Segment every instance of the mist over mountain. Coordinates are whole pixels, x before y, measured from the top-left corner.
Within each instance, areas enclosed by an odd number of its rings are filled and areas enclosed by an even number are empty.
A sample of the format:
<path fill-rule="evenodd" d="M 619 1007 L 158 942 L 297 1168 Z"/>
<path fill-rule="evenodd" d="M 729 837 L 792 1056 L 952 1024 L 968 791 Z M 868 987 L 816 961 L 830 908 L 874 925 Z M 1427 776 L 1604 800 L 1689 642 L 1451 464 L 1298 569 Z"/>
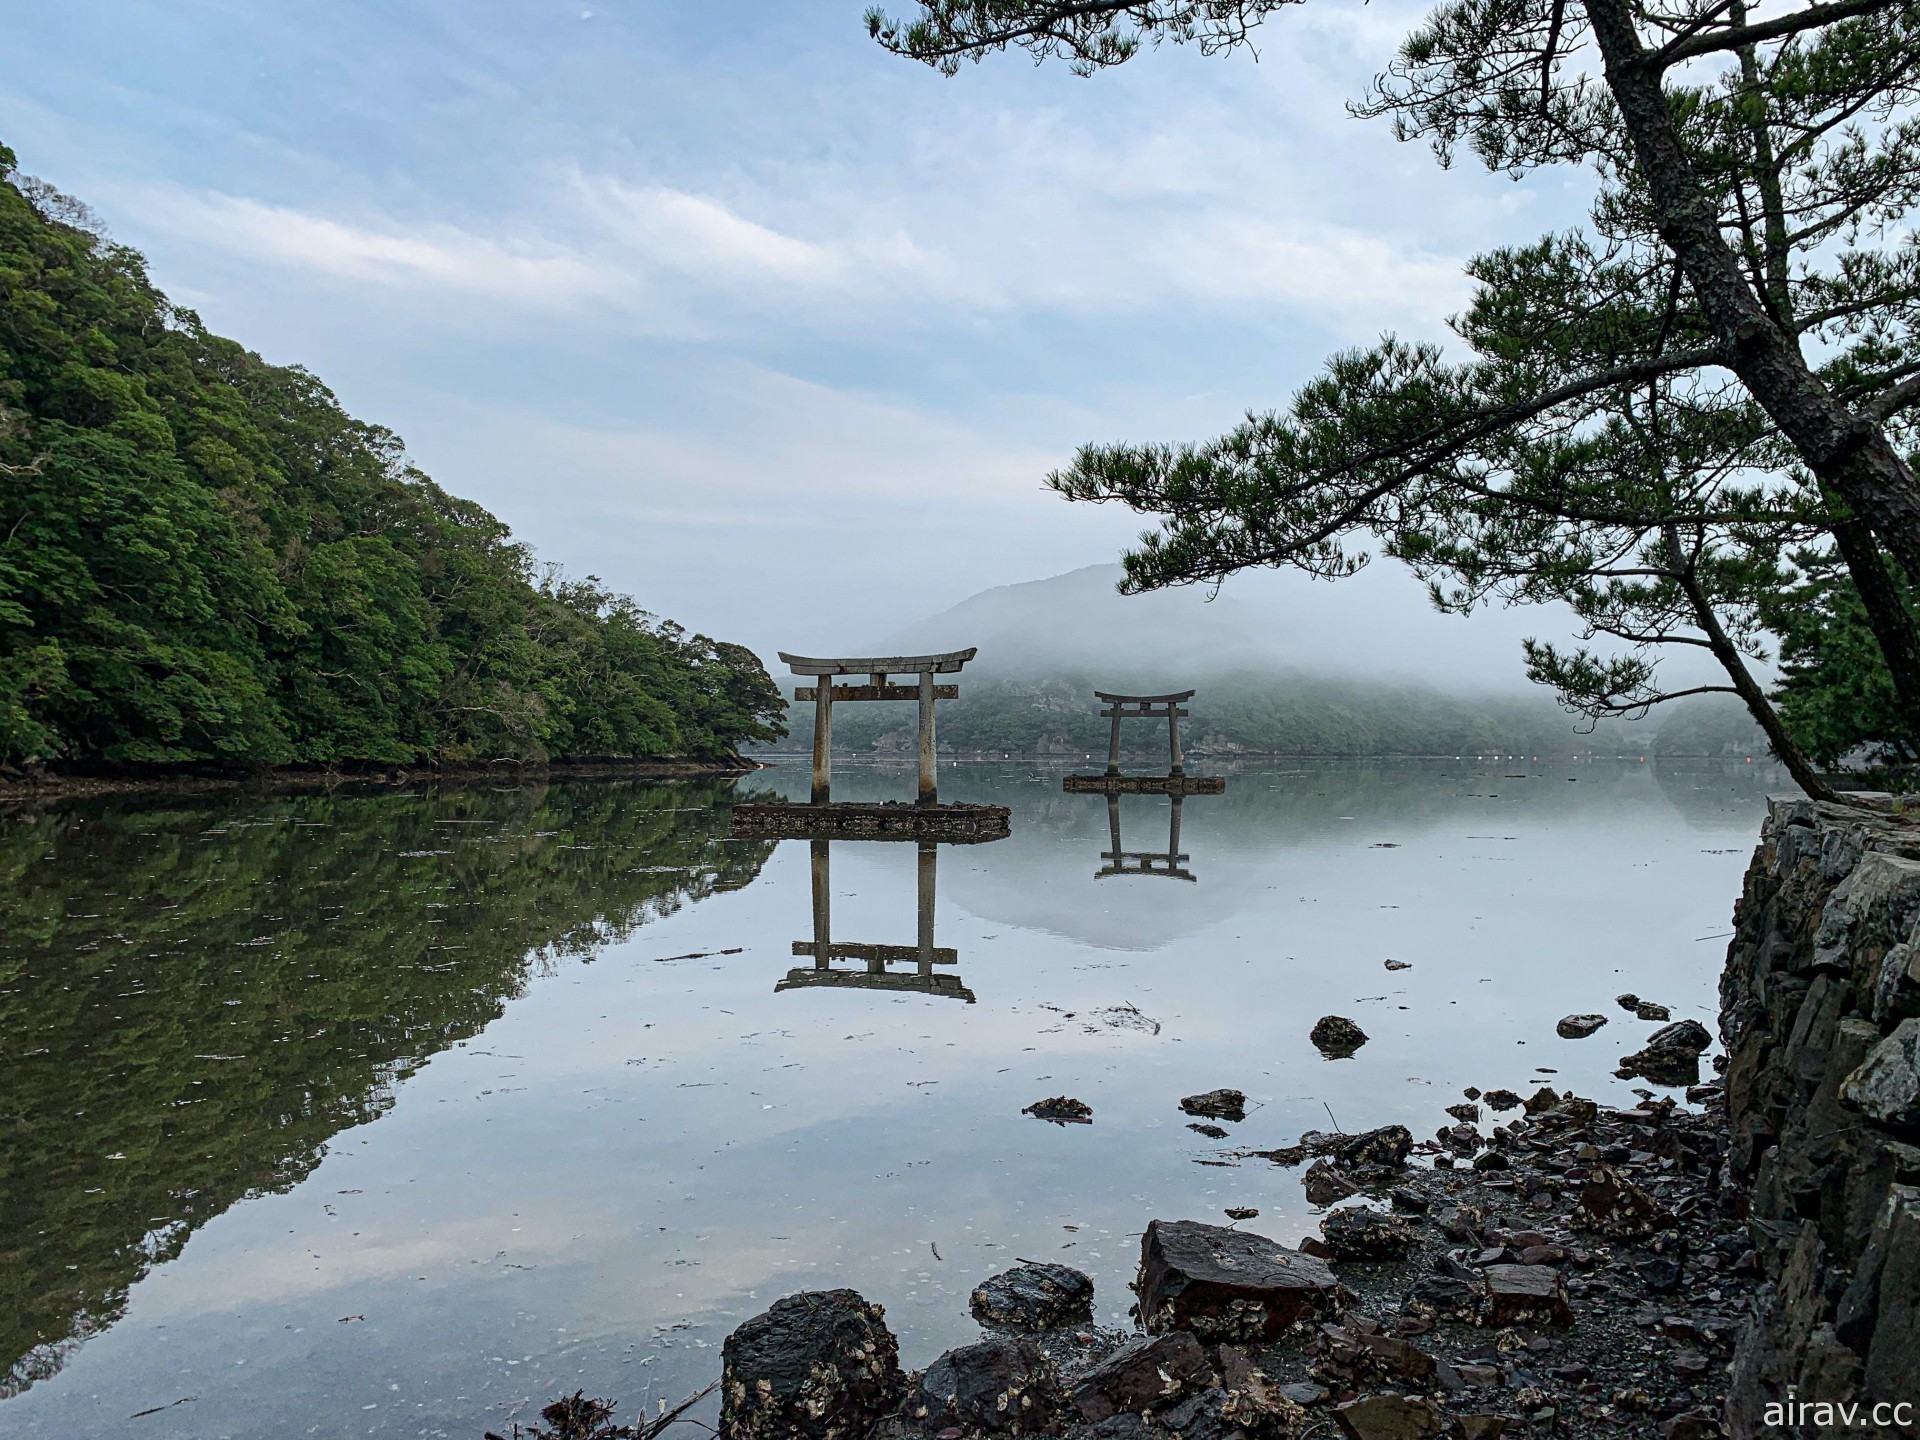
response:
<path fill-rule="evenodd" d="M 1541 632 L 1557 637 L 1570 629 L 1560 615 L 1542 609 L 1482 611 L 1469 619 L 1434 612 L 1418 582 L 1396 565 L 1378 564 L 1340 582 L 1317 581 L 1298 572 L 1258 572 L 1236 577 L 1216 594 L 1199 585 L 1124 597 L 1115 589 L 1123 573 L 1119 564 L 1099 564 L 1043 579 L 984 590 L 945 611 L 874 637 L 864 653 L 913 654 L 977 646 L 981 653 L 967 673 L 1029 678 L 1082 671 L 1103 677 L 1102 688 L 1185 687 L 1205 675 L 1269 671 L 1373 682 L 1430 684 L 1453 692 L 1533 694 L 1522 673 L 1520 639 Z"/>
<path fill-rule="evenodd" d="M 938 725 L 942 753 L 1081 759 L 1106 752 L 1108 728 L 1094 690 L 1147 693 L 1197 689 L 1182 735 L 1191 756 L 1322 755 L 1765 753 L 1757 729 L 1731 697 L 1709 697 L 1664 708 L 1642 721 L 1587 723 L 1523 677 L 1520 640 L 1530 633 L 1563 639 L 1572 627 L 1549 609 L 1487 610 L 1470 617 L 1439 614 L 1404 570 L 1386 564 L 1335 584 L 1292 572 L 1237 577 L 1216 596 L 1199 586 L 1126 597 L 1116 591 L 1122 567 L 1104 564 L 980 592 L 943 611 L 845 647 L 843 653 L 905 656 L 976 647 L 980 653 L 959 677 L 960 698 L 941 703 Z M 905 754 L 914 744 L 914 714 L 909 704 L 860 703 L 835 708 L 835 750 L 855 754 Z M 1165 762 L 1165 728 L 1134 722 L 1122 731 L 1129 762 Z M 784 750 L 811 746 L 812 706 L 793 705 Z"/>

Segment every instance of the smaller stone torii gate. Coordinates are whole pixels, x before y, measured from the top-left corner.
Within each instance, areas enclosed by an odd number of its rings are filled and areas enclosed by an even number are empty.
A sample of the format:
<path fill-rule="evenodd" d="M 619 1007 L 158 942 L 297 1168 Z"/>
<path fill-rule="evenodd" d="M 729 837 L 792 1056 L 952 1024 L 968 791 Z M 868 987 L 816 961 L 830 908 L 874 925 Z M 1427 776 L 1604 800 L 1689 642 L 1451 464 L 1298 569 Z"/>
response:
<path fill-rule="evenodd" d="M 1112 777 L 1120 776 L 1121 721 L 1128 718 L 1167 719 L 1170 750 L 1170 776 L 1183 776 L 1185 772 L 1179 735 L 1178 720 L 1191 714 L 1180 706 L 1191 699 L 1197 691 L 1190 690 L 1160 695 L 1125 695 L 1095 691 L 1096 698 L 1106 703 L 1108 707 L 1099 713 L 1111 721 L 1109 758 L 1105 774 Z"/>
<path fill-rule="evenodd" d="M 1221 793 L 1224 789 L 1224 776 L 1187 776 L 1179 733 L 1179 721 L 1191 713 L 1182 707 L 1197 691 L 1190 690 L 1154 695 L 1127 695 L 1095 690 L 1095 696 L 1107 706 L 1098 713 L 1111 722 L 1108 764 L 1102 775 L 1069 775 L 1063 778 L 1063 791 L 1084 793 L 1145 793 L 1188 794 Z M 1122 721 L 1134 717 L 1167 721 L 1170 752 L 1169 772 L 1161 776 L 1126 776 L 1120 772 Z"/>
<path fill-rule="evenodd" d="M 934 675 L 958 673 L 977 653 L 977 647 L 931 655 L 828 659 L 778 654 L 795 675 L 819 677 L 815 686 L 796 688 L 794 700 L 815 702 L 815 720 L 811 804 L 830 805 L 832 710 L 835 701 L 918 700 L 918 733 L 919 775 L 917 805 L 937 805 L 935 701 L 958 698 L 958 685 L 936 685 Z M 866 675 L 870 683 L 862 685 L 835 685 L 833 676 Z M 916 674 L 917 685 L 895 685 L 889 682 L 893 674 Z"/>

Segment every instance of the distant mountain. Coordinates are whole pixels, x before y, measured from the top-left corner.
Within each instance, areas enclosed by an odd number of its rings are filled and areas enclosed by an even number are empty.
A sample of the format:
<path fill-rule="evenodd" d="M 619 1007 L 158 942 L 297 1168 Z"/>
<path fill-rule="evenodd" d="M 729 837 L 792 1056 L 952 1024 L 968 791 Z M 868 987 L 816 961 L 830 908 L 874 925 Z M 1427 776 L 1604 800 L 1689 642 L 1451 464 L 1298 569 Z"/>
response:
<path fill-rule="evenodd" d="M 945 611 L 876 637 L 857 648 L 867 654 L 923 654 L 976 646 L 980 655 L 959 678 L 960 698 L 940 705 L 938 734 L 944 754 L 1082 757 L 1105 751 L 1108 723 L 1099 717 L 1095 688 L 1148 693 L 1197 688 L 1183 735 L 1190 755 L 1643 754 L 1676 749 L 1658 742 L 1680 720 L 1687 754 L 1763 754 L 1757 730 L 1738 707 L 1696 702 L 1638 723 L 1589 727 L 1520 675 L 1516 621 L 1553 621 L 1552 612 L 1496 612 L 1470 620 L 1432 613 L 1403 573 L 1389 570 L 1332 585 L 1293 576 L 1263 576 L 1211 600 L 1198 587 L 1125 597 L 1115 591 L 1121 567 L 1103 564 L 982 592 Z M 914 743 L 911 705 L 856 704 L 835 711 L 835 749 L 849 753 L 908 754 Z M 1147 762 L 1165 757 L 1165 731 L 1158 726 L 1132 725 L 1123 734 L 1130 756 Z M 794 706 L 785 750 L 811 745 L 812 707 Z"/>
<path fill-rule="evenodd" d="M 872 638 L 871 653 L 919 653 L 977 646 L 981 656 L 968 673 L 1028 677 L 1086 671 L 1114 688 L 1188 684 L 1209 674 L 1273 671 L 1389 683 L 1422 682 L 1456 692 L 1522 694 L 1531 690 L 1521 675 L 1520 637 L 1538 632 L 1557 638 L 1567 627 L 1552 610 L 1486 611 L 1469 620 L 1433 611 L 1419 583 L 1389 561 L 1338 583 L 1317 581 L 1296 572 L 1257 572 L 1235 577 L 1216 594 L 1199 585 L 1124 597 L 1116 589 L 1123 572 L 1117 564 L 1094 565 L 1039 580 L 985 590 L 940 613 Z"/>

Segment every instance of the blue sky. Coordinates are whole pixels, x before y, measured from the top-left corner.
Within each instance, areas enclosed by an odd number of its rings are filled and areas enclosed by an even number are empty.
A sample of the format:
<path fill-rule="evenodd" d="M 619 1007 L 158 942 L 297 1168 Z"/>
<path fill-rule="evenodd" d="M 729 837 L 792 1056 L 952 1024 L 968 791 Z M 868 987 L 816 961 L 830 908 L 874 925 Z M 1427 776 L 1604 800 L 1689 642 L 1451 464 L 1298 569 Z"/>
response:
<path fill-rule="evenodd" d="M 1125 512 L 1070 506 L 1041 490 L 1042 476 L 1084 440 L 1200 438 L 1283 398 L 1333 350 L 1389 331 L 1435 337 L 1466 294 L 1460 264 L 1474 250 L 1576 222 L 1584 184 L 1571 174 L 1513 183 L 1464 164 L 1452 172 L 1342 108 L 1388 58 L 1419 6 L 1316 1 L 1267 25 L 1258 60 L 1167 49 L 1088 81 L 1012 54 L 949 79 L 884 54 L 865 37 L 860 0 L 383 0 L 66 0 L 8 7 L 0 128 L 23 168 L 90 202 L 116 237 L 148 253 L 158 283 L 224 334 L 323 376 L 355 414 L 398 431 L 423 469 L 499 513 L 546 558 L 601 577 L 663 615 L 761 649 L 854 645 L 983 588 L 1113 559 L 1141 522 Z M 1393 612 L 1423 603 L 1412 581 L 1353 597 Z"/>

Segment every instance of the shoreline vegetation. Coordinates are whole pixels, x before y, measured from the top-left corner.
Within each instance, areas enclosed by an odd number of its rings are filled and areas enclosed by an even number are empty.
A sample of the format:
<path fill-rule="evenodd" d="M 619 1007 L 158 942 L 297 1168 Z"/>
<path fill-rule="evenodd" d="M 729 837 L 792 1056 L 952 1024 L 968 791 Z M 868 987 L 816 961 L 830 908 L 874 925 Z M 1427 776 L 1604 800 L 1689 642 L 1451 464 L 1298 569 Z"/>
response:
<path fill-rule="evenodd" d="M 0 779 L 42 771 L 130 773 L 210 766 L 234 771 L 420 769 L 623 759 L 639 763 L 730 763 L 742 744 L 780 738 L 783 703 L 759 659 L 744 647 L 689 632 L 600 584 L 541 563 L 486 509 L 450 494 L 410 463 L 398 436 L 350 417 L 320 380 L 211 333 L 152 285 L 140 254 L 111 241 L 84 204 L 16 171 L 14 153 L 0 145 Z"/>

